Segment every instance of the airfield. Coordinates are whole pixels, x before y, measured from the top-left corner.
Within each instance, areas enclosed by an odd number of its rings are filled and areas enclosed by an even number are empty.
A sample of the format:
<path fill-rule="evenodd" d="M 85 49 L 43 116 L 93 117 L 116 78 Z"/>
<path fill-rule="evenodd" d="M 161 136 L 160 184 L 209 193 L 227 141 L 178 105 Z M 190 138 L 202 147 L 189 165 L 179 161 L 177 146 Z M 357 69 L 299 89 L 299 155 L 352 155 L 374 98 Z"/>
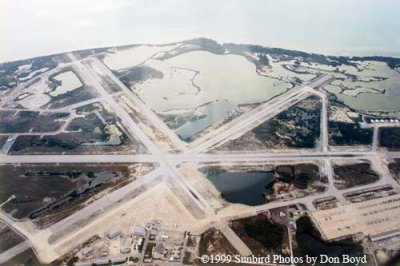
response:
<path fill-rule="evenodd" d="M 65 54 L 55 68 L 36 71 L 33 79 L 20 80 L 13 90 L 2 94 L 0 111 L 15 117 L 20 112 L 36 112 L 40 121 L 51 121 L 40 117 L 64 113 L 64 117 L 55 118 L 58 126 L 35 128 L 35 124 L 22 131 L 1 131 L 0 136 L 4 138 L 0 156 L 1 165 L 23 166 L 104 165 L 112 169 L 113 165 L 127 165 L 134 177 L 128 182 L 119 181 L 119 185 L 85 199 L 74 211 L 50 224 L 40 225 L 34 219 L 13 217 L 12 211 L 1 210 L 0 220 L 24 240 L 20 243 L 0 253 L 0 264 L 31 248 L 42 263 L 51 263 L 83 248 L 82 244 L 95 236 L 103 238 L 113 227 L 127 233 L 132 226 L 142 226 L 156 218 L 169 230 L 199 235 L 211 228 L 219 229 L 232 246 L 243 256 L 250 256 L 253 252 L 229 226 L 231 221 L 289 206 L 302 206 L 322 231 L 325 240 L 332 240 L 360 233 L 357 227 L 362 226 L 374 240 L 379 232 L 379 240 L 400 234 L 399 228 L 388 221 L 386 226 L 375 232 L 372 225 L 355 217 L 368 202 L 360 203 L 367 195 L 372 197 L 371 203 L 399 197 L 400 185 L 387 165 L 400 157 L 400 152 L 380 146 L 379 127 L 400 127 L 392 118 L 393 123 L 371 123 L 365 120 L 360 124 L 363 129 L 371 130 L 371 145 L 332 145 L 330 138 L 331 92 L 346 81 L 343 73 L 332 72 L 334 68 L 315 73 L 299 74 L 304 80 L 296 82 L 296 71 L 280 80 L 270 76 L 286 71 L 281 62 L 270 60 L 275 68 L 266 74 L 266 69 L 246 69 L 251 61 L 242 62 L 238 55 L 217 55 L 232 57 L 226 60 L 249 71 L 248 79 L 237 78 L 235 85 L 250 82 L 262 96 L 258 104 L 250 91 L 247 99 L 233 93 L 213 95 L 213 85 L 198 94 L 196 72 L 179 62 L 190 59 L 175 59 L 173 52 L 179 44 L 164 46 L 141 46 L 99 56 L 72 52 Z M 291 189 L 260 205 L 253 206 L 229 203 L 199 169 L 213 164 L 221 167 L 244 166 L 251 170 L 264 165 L 293 165 L 312 164 L 318 166 L 319 176 L 327 179 L 320 190 L 311 188 Z M 316 97 L 321 104 L 316 145 L 311 148 L 282 147 L 256 150 L 244 147 L 237 150 L 230 150 L 222 147 L 311 97 Z M 338 179 L 338 170 L 342 166 L 365 163 L 378 178 L 369 183 L 351 184 Z M 165 78 L 150 78 L 130 85 L 117 75 L 137 65 L 145 65 L 163 73 Z M 187 126 L 210 115 L 211 111 L 192 107 L 197 101 L 213 107 L 210 102 L 227 111 L 227 116 L 212 120 L 207 126 L 196 124 L 198 131 L 187 133 Z M 61 134 L 73 138 L 79 145 L 51 150 L 42 139 Z M 87 143 L 82 124 L 72 128 L 73 121 L 89 121 L 95 119 L 107 127 L 92 126 L 96 134 Z M 176 127 L 169 126 L 165 119 L 166 115 L 183 116 L 189 112 L 196 120 L 187 119 Z M 352 230 L 338 233 L 329 221 L 333 217 L 351 224 Z M 383 212 L 382 217 L 397 218 L 400 214 L 400 208 L 380 208 L 373 204 L 372 209 Z M 71 101 L 59 96 L 75 92 L 82 93 Z M 31 146 L 18 142 L 23 138 L 32 138 L 37 144 Z M 234 67 L 222 75 L 222 80 L 239 71 Z M 62 82 L 54 88 L 46 83 L 49 79 Z M 251 108 L 238 112 L 236 107 L 253 104 Z M 262 90 L 263 86 L 273 86 L 275 90 L 266 93 Z M 220 98 L 228 99 L 232 106 L 227 107 Z M 137 49 L 135 56 L 129 56 L 129 49 Z M 209 52 L 199 51 L 211 58 L 217 56 Z M 176 93 L 167 90 L 176 87 L 183 88 Z M 327 209 L 321 208 L 320 202 L 326 200 Z M 14 199 L 7 199 L 1 205 L 12 203 Z M 377 249 L 371 243 L 370 255 Z M 200 56 L 189 51 L 185 56 Z M 265 84 L 261 73 L 270 79 Z M 183 263 L 182 256 L 173 263 Z M 380 93 L 369 87 L 369 92 Z M 352 88 L 360 94 L 362 89 Z M 172 110 L 170 106 L 176 106 L 179 110 Z M 373 79 L 371 87 L 379 80 Z M 174 63 L 181 67 L 174 70 Z M 400 77 L 398 71 L 394 82 Z M 144 263 L 144 254 L 139 259 Z M 398 201 L 390 204 L 398 206 Z M 184 50 L 192 47 L 180 47 Z M 371 111 L 377 116 L 377 110 Z M 293 254 L 291 246 L 289 254 Z"/>

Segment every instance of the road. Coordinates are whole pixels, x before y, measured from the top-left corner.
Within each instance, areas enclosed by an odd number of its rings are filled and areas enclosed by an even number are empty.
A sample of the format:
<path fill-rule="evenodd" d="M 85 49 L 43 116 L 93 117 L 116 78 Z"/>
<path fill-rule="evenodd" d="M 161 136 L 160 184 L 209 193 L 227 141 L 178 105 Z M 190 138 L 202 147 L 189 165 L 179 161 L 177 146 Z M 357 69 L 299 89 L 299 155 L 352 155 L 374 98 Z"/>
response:
<path fill-rule="evenodd" d="M 326 159 L 324 159 L 324 163 L 327 179 L 328 177 L 328 187 L 327 194 L 334 194 L 339 203 L 343 205 L 346 204 L 346 201 L 342 193 L 336 188 L 335 184 L 334 175 L 334 171 L 332 166 L 330 160 Z"/>
<path fill-rule="evenodd" d="M 109 106 L 130 134 L 142 142 L 150 153 L 127 155 L 111 154 L 85 155 L 81 154 L 71 155 L 14 155 L 0 154 L 0 162 L 13 164 L 24 163 L 44 164 L 49 163 L 122 163 L 145 162 L 156 163 L 159 167 L 141 178 L 102 197 L 62 220 L 43 230 L 39 230 L 30 222 L 15 221 L 0 211 L 0 219 L 15 230 L 27 238 L 40 260 L 47 263 L 61 255 L 56 250 L 76 239 L 76 245 L 80 243 L 81 234 L 97 221 L 110 214 L 114 206 L 130 193 L 143 186 L 149 186 L 155 182 L 167 182 L 179 199 L 198 221 L 193 227 L 205 229 L 217 224 L 222 226 L 222 230 L 234 246 L 243 254 L 251 254 L 251 252 L 226 224 L 231 219 L 253 215 L 257 212 L 298 203 L 304 204 L 310 210 L 314 210 L 313 201 L 321 197 L 336 196 L 341 204 L 348 204 L 343 197 L 343 193 L 389 184 L 399 190 L 398 184 L 392 179 L 389 172 L 382 162 L 375 149 L 366 152 L 348 148 L 337 151 L 330 151 L 328 140 L 328 121 L 327 96 L 317 89 L 331 81 L 332 77 L 326 75 L 317 77 L 306 86 L 293 88 L 243 115 L 236 118 L 212 132 L 201 137 L 188 146 L 179 139 L 158 117 L 101 62 L 96 58 L 78 60 L 72 52 L 67 55 L 72 62 L 68 64 L 76 69 L 86 84 L 95 89 L 98 94 L 97 98 L 51 111 L 70 111 L 82 105 L 100 101 Z M 204 195 L 208 189 L 205 184 L 197 181 L 195 176 L 186 177 L 179 169 L 181 163 L 246 163 L 269 162 L 301 162 L 303 161 L 323 161 L 328 179 L 328 188 L 324 193 L 310 195 L 304 198 L 269 203 L 254 207 L 226 204 L 212 194 Z M 322 99 L 321 128 L 321 150 L 289 150 L 277 152 L 221 153 L 206 153 L 209 149 L 241 134 L 253 127 L 273 117 L 280 112 L 311 95 L 317 95 Z M 376 183 L 339 191 L 334 187 L 333 172 L 330 161 L 335 159 L 345 160 L 364 159 L 370 160 L 374 168 L 382 177 Z M 168 154 L 162 151 L 131 117 L 129 113 L 114 99 L 121 95 L 125 95 L 132 101 L 137 109 L 164 135 L 183 153 Z M 116 93 L 110 93 L 103 84 L 103 75 L 115 82 L 121 91 Z M 22 251 L 25 246 L 21 246 L 0 255 L 7 258 Z M 387 158 L 400 158 L 400 152 L 386 152 Z M 220 204 L 221 208 L 210 204 L 210 197 Z"/>
<path fill-rule="evenodd" d="M 394 152 L 386 152 L 387 157 L 390 159 L 395 159 L 400 158 L 400 152 L 396 152 L 392 151 Z"/>
<path fill-rule="evenodd" d="M 293 90 L 290 94 L 282 94 L 279 98 L 275 98 L 272 102 L 268 102 L 262 105 L 262 108 L 257 108 L 229 122 L 210 133 L 201 137 L 200 137 L 189 145 L 193 148 L 186 152 L 190 154 L 203 152 L 218 143 L 223 141 L 227 141 L 232 138 L 241 136 L 236 134 L 242 133 L 275 116 L 276 114 L 300 101 L 310 95 L 309 92 Z"/>
<path fill-rule="evenodd" d="M 378 126 L 374 126 L 373 129 L 373 134 L 372 149 L 374 152 L 377 148 L 378 144 L 379 141 L 378 140 L 379 133 L 378 135 L 379 131 L 379 127 Z"/>
<path fill-rule="evenodd" d="M 277 152 L 265 153 L 235 153 L 207 154 L 187 155 L 183 156 L 179 155 L 170 155 L 171 160 L 176 160 L 184 162 L 252 162 L 269 161 L 302 160 L 320 160 L 326 158 L 354 159 L 359 158 L 367 158 L 374 155 L 373 153 L 365 152 L 353 152 L 349 151 L 339 152 L 324 152 L 314 151 L 310 150 L 310 151 Z"/>
<path fill-rule="evenodd" d="M 130 133 L 142 142 L 155 157 L 157 157 L 157 161 L 163 171 L 163 175 L 169 175 L 174 181 L 175 185 L 180 187 L 192 201 L 191 204 L 197 205 L 208 213 L 212 213 L 210 207 L 202 196 L 197 193 L 194 187 L 185 180 L 182 180 L 183 177 L 177 173 L 175 166 L 171 165 L 164 159 L 164 155 L 161 151 L 149 138 L 133 120 L 125 110 L 114 100 L 113 95 L 110 95 L 101 84 L 101 78 L 94 73 L 90 68 L 85 68 L 79 60 L 71 53 L 66 54 L 75 68 L 83 79 L 85 84 L 94 88 L 105 103 L 111 107 L 116 115 L 127 128 Z M 36 230 L 32 228 L 29 230 L 23 227 L 22 224 L 15 223 L 3 214 L 0 218 L 29 239 L 32 246 L 34 246 L 38 256 L 43 262 L 50 262 L 58 256 L 54 251 L 54 247 L 48 243 L 51 236 L 56 232 L 64 232 L 70 225 L 74 225 L 80 220 L 85 219 L 106 205 L 111 205 L 119 200 L 123 194 L 120 190 L 129 190 L 129 185 L 120 189 L 118 193 L 114 193 L 112 195 L 107 195 L 96 201 L 87 207 L 84 211 L 77 212 L 54 225 L 48 231 L 54 232 L 46 237 L 41 230 Z M 2 157 L 2 162 L 16 163 L 16 161 L 10 161 Z M 41 237 L 40 242 L 34 234 L 39 234 L 40 231 Z M 64 240 L 71 236 L 67 232 L 64 236 Z M 38 158 L 40 162 L 44 162 L 44 157 Z M 138 182 L 132 182 L 132 186 L 137 185 Z"/>
<path fill-rule="evenodd" d="M 18 136 L 19 135 L 12 134 L 14 135 L 9 136 L 4 144 L 1 148 L 1 152 L 4 154 L 7 154 L 14 143 Z"/>
<path fill-rule="evenodd" d="M 1 106 L 0 111 L 26 111 L 28 110 L 32 112 L 51 113 L 59 113 L 70 112 L 74 109 L 79 108 L 79 107 L 102 101 L 104 99 L 101 97 L 97 97 L 95 98 L 79 102 L 62 107 L 58 108 L 47 109 L 43 108 L 32 108 L 28 109 L 22 108 L 16 108 L 2 107 Z M 122 95 L 122 92 L 117 92 L 110 95 L 114 96 L 117 96 Z"/>
<path fill-rule="evenodd" d="M 28 241 L 25 241 L 5 251 L 0 254 L 0 265 L 1 265 L 14 257 L 19 254 L 29 249 L 30 247 L 30 245 Z"/>
<path fill-rule="evenodd" d="M 247 246 L 236 234 L 228 225 L 225 225 L 220 228 L 221 233 L 223 233 L 226 238 L 239 253 L 240 255 L 244 257 L 251 256 L 252 254 L 251 250 L 247 247 Z"/>
<path fill-rule="evenodd" d="M 206 154 L 190 154 L 186 155 L 180 154 L 169 154 L 164 156 L 164 160 L 172 164 L 176 165 L 182 162 L 216 162 L 220 161 L 227 162 L 256 162 L 270 160 L 278 161 L 279 160 L 318 160 L 324 158 L 335 158 L 348 159 L 367 158 L 376 154 L 372 152 L 350 151 L 336 151 L 324 152 L 309 150 L 301 151 L 277 152 L 234 153 Z M 111 154 L 93 155 L 87 154 L 65 155 L 53 156 L 55 155 L 10 155 L 0 154 L 0 162 L 5 163 L 93 163 L 109 163 L 150 162 L 158 162 L 160 158 L 152 154 Z M 391 152 L 387 153 L 393 158 L 400 158 L 400 152 Z"/>
<path fill-rule="evenodd" d="M 57 67 L 49 70 L 45 72 L 30 80 L 23 82 L 19 82 L 17 88 L 14 89 L 4 97 L 1 101 L 1 106 L 3 107 L 9 105 L 14 106 L 14 100 L 18 95 L 22 94 L 22 91 L 27 89 L 31 85 L 35 83 L 39 77 L 45 79 L 43 80 L 47 80 L 49 76 L 55 74 L 62 68 L 71 66 L 71 63 L 59 63 Z"/>
<path fill-rule="evenodd" d="M 321 135 L 320 140 L 320 144 L 322 148 L 323 152 L 328 150 L 329 143 L 328 126 L 328 98 L 326 94 L 318 91 L 316 91 L 315 94 L 318 95 L 321 99 L 322 108 L 321 113 L 320 132 Z"/>
<path fill-rule="evenodd" d="M 238 134 L 245 132 L 267 120 L 272 118 L 282 111 L 297 103 L 311 95 L 317 93 L 313 89 L 314 87 L 318 87 L 327 82 L 332 77 L 323 75 L 306 86 L 302 87 L 295 87 L 288 92 L 284 93 L 269 101 L 239 117 L 227 123 L 209 134 L 199 138 L 190 145 L 194 147 L 187 153 L 199 153 L 208 149 L 218 143 L 231 139 L 233 136 L 238 137 Z"/>
<path fill-rule="evenodd" d="M 115 114 L 127 128 L 129 132 L 143 143 L 147 147 L 150 152 L 154 154 L 161 155 L 158 149 L 155 145 L 140 128 L 131 118 L 127 112 L 114 100 L 113 96 L 108 93 L 101 83 L 100 78 L 93 73 L 90 69 L 84 67 L 82 63 L 72 53 L 68 53 L 67 56 L 72 62 L 75 67 L 79 72 L 87 85 L 91 85 L 98 93 L 103 99 L 103 101 L 111 107 Z"/>
<path fill-rule="evenodd" d="M 134 104 L 139 110 L 141 114 L 144 114 L 149 120 L 152 124 L 154 126 L 171 140 L 178 149 L 183 150 L 187 150 L 186 145 L 176 134 L 176 133 L 166 126 L 166 124 L 162 121 L 160 119 L 148 106 L 143 103 L 139 97 L 138 97 L 117 78 L 98 58 L 92 56 L 89 60 L 99 69 L 117 85 Z"/>
<path fill-rule="evenodd" d="M 5 163 L 37 163 L 41 164 L 50 163 L 96 163 L 119 162 L 123 163 L 134 162 L 156 162 L 158 161 L 156 156 L 148 154 L 142 154 L 134 155 L 136 154 L 115 155 L 111 154 L 107 155 L 91 155 L 89 154 L 85 155 L 81 154 L 77 155 L 57 155 L 59 156 L 51 155 L 6 155 L 0 154 L 0 162 Z"/>
<path fill-rule="evenodd" d="M 165 159 L 165 155 L 157 146 L 142 130 L 132 119 L 125 109 L 119 105 L 101 84 L 101 78 L 90 68 L 85 68 L 82 64 L 72 53 L 66 54 L 76 67 L 84 79 L 86 83 L 92 85 L 102 97 L 104 97 L 107 104 L 111 106 L 116 115 L 127 128 L 133 136 L 136 136 L 148 149 L 153 155 L 157 156 L 157 158 L 162 167 L 166 170 L 166 174 L 176 179 L 175 181 L 180 184 L 187 194 L 193 201 L 199 207 L 208 213 L 212 213 L 208 203 L 200 194 L 196 192 L 192 185 L 187 182 L 177 171 L 174 165 L 170 165 L 168 161 Z"/>
<path fill-rule="evenodd" d="M 108 194 L 82 209 L 76 212 L 64 219 L 52 225 L 50 228 L 54 235 L 59 234 L 59 232 L 63 232 L 75 224 L 79 223 L 79 221 L 91 216 L 92 216 L 99 211 L 107 208 L 120 201 L 130 193 L 135 190 L 151 182 L 161 178 L 163 174 L 162 169 L 157 169 L 142 177 L 138 180 L 116 190 Z"/>

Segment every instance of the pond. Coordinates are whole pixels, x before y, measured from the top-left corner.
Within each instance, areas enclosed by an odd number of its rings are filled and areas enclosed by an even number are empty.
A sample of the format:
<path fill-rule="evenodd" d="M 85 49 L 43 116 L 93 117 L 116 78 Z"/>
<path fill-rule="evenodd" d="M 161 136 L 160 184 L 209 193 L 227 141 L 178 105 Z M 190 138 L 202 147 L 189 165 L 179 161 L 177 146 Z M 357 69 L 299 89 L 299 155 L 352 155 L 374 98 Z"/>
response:
<path fill-rule="evenodd" d="M 238 203 L 253 206 L 261 205 L 266 203 L 265 195 L 269 193 L 274 183 L 273 175 L 273 171 L 252 171 L 248 172 L 219 172 L 208 175 L 209 179 L 221 193 L 224 198 L 229 202 L 234 203 Z"/>

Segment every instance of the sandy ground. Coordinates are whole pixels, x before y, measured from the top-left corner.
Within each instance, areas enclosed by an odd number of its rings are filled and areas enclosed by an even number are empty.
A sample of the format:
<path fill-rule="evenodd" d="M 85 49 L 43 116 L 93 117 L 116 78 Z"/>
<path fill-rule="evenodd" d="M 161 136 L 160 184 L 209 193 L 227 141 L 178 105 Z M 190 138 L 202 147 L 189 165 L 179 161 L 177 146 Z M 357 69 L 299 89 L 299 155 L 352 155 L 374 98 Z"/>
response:
<path fill-rule="evenodd" d="M 204 198 L 206 198 L 210 205 L 214 209 L 220 209 L 224 206 L 222 204 L 223 200 L 220 197 L 220 193 L 210 181 L 202 173 L 198 171 L 199 165 L 195 163 L 185 163 L 178 168 L 188 181 L 195 187 L 198 192 L 202 194 Z"/>
<path fill-rule="evenodd" d="M 45 93 L 49 91 L 50 89 L 47 85 L 44 78 L 41 78 L 39 81 L 34 83 L 23 91 L 27 91 L 30 95 L 16 102 L 20 104 L 25 108 L 29 109 L 41 107 L 50 102 L 51 98 L 51 97 L 45 94 Z"/>
<path fill-rule="evenodd" d="M 64 241 L 57 243 L 56 252 L 62 254 L 74 248 L 78 242 L 82 242 L 94 235 L 102 236 L 113 228 L 119 228 L 123 233 L 128 233 L 130 228 L 134 225 L 138 225 L 143 226 L 152 219 L 156 219 L 160 220 L 164 228 L 174 228 L 181 231 L 190 230 L 196 221 L 191 215 L 166 184 L 162 182 L 144 193 L 109 212 L 103 217 L 95 221 L 90 225 L 82 230 L 79 230 L 68 236 Z"/>

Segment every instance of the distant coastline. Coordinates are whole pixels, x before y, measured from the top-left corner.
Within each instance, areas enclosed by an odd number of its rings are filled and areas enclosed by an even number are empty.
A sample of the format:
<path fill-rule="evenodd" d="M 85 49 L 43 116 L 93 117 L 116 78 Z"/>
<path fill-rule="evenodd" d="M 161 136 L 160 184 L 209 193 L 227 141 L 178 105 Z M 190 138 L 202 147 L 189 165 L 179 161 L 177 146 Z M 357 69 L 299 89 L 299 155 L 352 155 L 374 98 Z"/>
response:
<path fill-rule="evenodd" d="M 0 53 L 0 65 L 5 63 L 22 61 L 29 60 L 42 57 L 53 56 L 63 54 L 68 52 L 72 52 L 96 50 L 106 50 L 112 48 L 120 48 L 129 47 L 137 45 L 148 45 L 155 46 L 160 45 L 160 46 L 193 40 L 202 39 L 207 39 L 214 40 L 219 43 L 223 45 L 228 44 L 233 44 L 249 46 L 256 46 L 273 49 L 280 49 L 286 51 L 300 52 L 303 53 L 319 55 L 327 57 L 336 57 L 353 58 L 353 57 L 358 59 L 375 57 L 382 58 L 391 58 L 400 59 L 400 51 L 380 51 L 376 50 L 376 52 L 357 52 L 364 49 L 359 49 L 355 48 L 351 50 L 355 53 L 350 52 L 350 49 L 347 49 L 342 52 L 319 52 L 315 50 L 309 49 L 305 49 L 289 48 L 281 47 L 254 42 L 254 43 L 247 42 L 227 41 L 220 41 L 216 39 L 205 37 L 199 37 L 197 38 L 191 38 L 173 41 L 161 42 L 157 42 L 157 39 L 152 42 L 134 43 L 111 45 L 100 45 L 96 47 L 82 48 L 73 48 L 65 50 L 59 51 L 50 51 L 47 53 L 26 57 L 22 57 L 13 59 L 2 59 Z"/>

